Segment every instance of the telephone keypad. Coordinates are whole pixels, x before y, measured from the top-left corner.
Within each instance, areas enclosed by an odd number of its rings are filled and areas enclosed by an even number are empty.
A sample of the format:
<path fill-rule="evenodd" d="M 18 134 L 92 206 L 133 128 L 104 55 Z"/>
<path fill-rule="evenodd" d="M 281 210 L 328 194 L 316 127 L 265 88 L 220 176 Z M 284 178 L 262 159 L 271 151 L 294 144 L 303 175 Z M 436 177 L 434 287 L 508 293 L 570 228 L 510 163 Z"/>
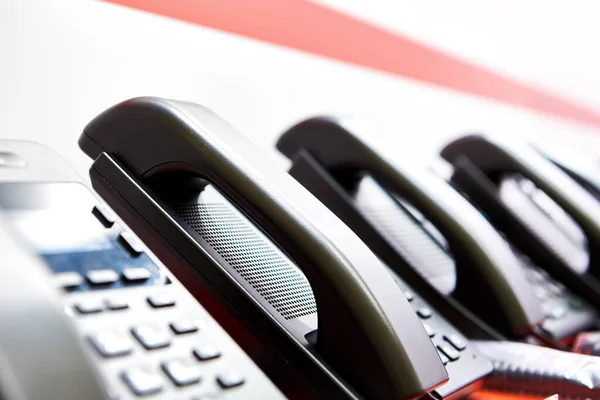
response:
<path fill-rule="evenodd" d="M 166 292 L 160 292 L 160 299 L 169 299 L 177 305 L 165 308 L 154 308 L 147 299 L 151 287 L 141 287 L 134 290 L 138 293 L 133 296 L 119 296 L 117 290 L 111 290 L 111 296 L 95 293 L 82 294 L 74 293 L 69 295 L 84 298 L 92 296 L 90 300 L 97 304 L 106 304 L 109 299 L 123 299 L 130 307 L 118 312 L 105 312 L 87 316 L 75 314 L 75 320 L 80 323 L 95 354 L 111 363 L 106 365 L 110 375 L 108 380 L 120 395 L 119 399 L 132 399 L 141 396 L 151 398 L 177 398 L 176 394 L 180 389 L 184 395 L 183 400 L 209 394 L 221 399 L 225 394 L 218 391 L 244 390 L 248 376 L 233 369 L 245 364 L 232 361 L 236 353 L 230 354 L 224 346 L 225 341 L 212 333 L 216 327 L 210 325 L 210 316 L 201 317 L 196 313 L 187 314 L 189 309 L 180 295 L 174 296 Z M 129 392 L 130 397 L 123 395 L 122 390 Z M 177 288 L 169 284 L 168 289 Z M 115 324 L 116 316 L 120 322 Z M 241 394 L 241 398 L 248 398 Z"/>
<path fill-rule="evenodd" d="M 559 300 L 570 296 L 563 284 L 553 279 L 547 272 L 536 266 L 524 255 L 513 248 L 513 251 L 517 254 L 524 268 L 527 278 L 534 288 L 534 294 L 539 300 L 543 302 L 555 300 Z"/>
<path fill-rule="evenodd" d="M 47 255 L 50 266 L 58 277 L 55 281 L 61 288 L 60 280 L 79 274 L 79 286 L 74 290 L 67 290 L 63 295 L 64 306 L 86 342 L 90 354 L 114 396 L 120 400 L 131 400 L 139 398 L 162 399 L 223 398 L 226 392 L 238 398 L 259 398 L 264 395 L 270 398 L 282 398 L 281 394 L 194 298 L 173 278 L 166 279 L 164 270 L 144 251 L 135 257 L 123 246 L 107 245 L 91 256 L 77 251 L 59 256 Z M 112 240 L 119 235 L 120 225 L 114 222 L 106 234 Z"/>
<path fill-rule="evenodd" d="M 393 270 L 389 270 L 398 287 L 401 289 L 409 301 L 415 312 L 422 322 L 425 330 L 438 350 L 440 357 L 445 364 L 452 361 L 456 361 L 460 357 L 460 352 L 466 351 L 467 347 L 466 342 L 454 328 L 439 315 L 430 308 L 421 297 L 413 293 L 408 286 Z M 450 354 L 443 352 L 450 346 L 448 351 Z"/>
<path fill-rule="evenodd" d="M 587 304 L 573 295 L 563 284 L 557 281 L 545 271 L 536 265 L 525 255 L 512 246 L 513 251 L 517 256 L 521 262 L 528 280 L 531 284 L 534 290 L 534 294 L 540 302 L 545 315 L 545 319 L 541 327 L 543 331 L 555 340 L 559 340 L 574 334 L 583 330 L 593 328 L 597 317 L 595 311 Z M 576 303 L 577 307 L 572 306 Z"/>
<path fill-rule="evenodd" d="M 103 291 L 101 290 L 164 284 L 164 276 L 155 262 L 144 252 L 122 244 L 121 236 L 125 236 L 120 225 L 116 223 L 110 224 L 110 228 L 105 228 L 105 225 L 97 222 L 98 217 L 80 215 L 68 218 L 79 219 L 87 239 L 71 249 L 65 248 L 60 251 L 49 250 L 40 254 L 54 273 L 55 284 L 69 293 L 74 292 Z M 130 239 L 133 244 L 135 239 Z"/>

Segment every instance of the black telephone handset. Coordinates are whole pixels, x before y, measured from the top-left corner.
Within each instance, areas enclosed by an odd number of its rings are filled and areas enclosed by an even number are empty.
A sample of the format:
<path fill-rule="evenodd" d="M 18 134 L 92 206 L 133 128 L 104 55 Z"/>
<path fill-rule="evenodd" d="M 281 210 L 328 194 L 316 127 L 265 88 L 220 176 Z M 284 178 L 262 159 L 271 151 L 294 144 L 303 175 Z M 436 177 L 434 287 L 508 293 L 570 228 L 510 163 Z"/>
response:
<path fill-rule="evenodd" d="M 393 268 L 402 276 L 406 276 L 403 265 L 410 264 L 433 284 L 438 272 L 448 261 L 438 249 L 445 239 L 456 264 L 447 268 L 455 268 L 455 282 L 439 283 L 438 290 L 446 292 L 505 335 L 525 335 L 542 320 L 543 316 L 523 276 L 523 271 L 505 243 L 492 227 L 456 192 L 442 180 L 432 174 L 408 166 L 388 151 L 389 147 L 361 125 L 354 124 L 353 119 L 315 118 L 298 124 L 283 134 L 276 146 L 297 164 L 300 157 L 304 159 L 303 165 L 315 172 L 300 181 L 315 193 L 336 185 L 341 189 L 319 197 L 331 207 L 338 208 L 338 214 Z M 399 218 L 401 208 L 411 214 L 415 222 L 423 218 L 432 222 L 435 229 L 429 229 L 428 238 L 441 236 L 437 250 L 432 246 L 423 247 L 424 237 L 411 233 L 411 240 L 403 240 L 408 231 L 400 231 L 411 224 Z M 370 205 L 361 204 L 361 187 L 366 181 L 372 189 L 379 185 L 379 199 L 372 200 Z M 381 194 L 382 189 L 389 194 L 386 201 Z M 427 255 L 436 253 L 441 256 L 427 259 Z M 302 173 L 295 173 L 293 166 L 290 172 L 298 178 Z M 385 214 L 376 215 L 383 208 Z"/>
<path fill-rule="evenodd" d="M 186 268 L 211 287 L 239 317 L 300 370 L 322 395 L 385 398 L 411 398 L 423 395 L 447 380 L 447 374 L 420 321 L 381 263 L 347 227 L 300 185 L 278 168 L 230 126 L 206 108 L 190 103 L 154 98 L 139 98 L 124 102 L 105 111 L 86 127 L 79 141 L 81 148 L 95 161 L 91 170 L 92 185 L 152 249 L 161 257 L 173 259 L 173 268 Z"/>
<path fill-rule="evenodd" d="M 503 339 L 502 335 L 494 331 L 448 294 L 454 291 L 456 280 L 454 261 L 447 253 L 448 245 L 441 233 L 414 207 L 409 204 L 402 185 L 397 185 L 393 180 L 397 172 L 392 172 L 385 185 L 379 185 L 377 159 L 371 164 L 370 157 L 377 157 L 359 135 L 359 129 L 350 127 L 346 120 L 338 120 L 330 118 L 318 118 L 300 123 L 281 136 L 278 145 L 279 149 L 293 161 L 289 173 L 317 197 L 363 239 L 368 246 L 385 262 L 392 276 L 403 290 L 426 328 L 433 342 L 439 350 L 449 375 L 450 381 L 439 390 L 445 398 L 461 398 L 476 390 L 485 376 L 491 372 L 492 366 L 465 337 L 487 340 Z M 490 316 L 496 315 L 487 308 Z"/>
<path fill-rule="evenodd" d="M 582 187 L 528 144 L 480 135 L 470 135 L 458 139 L 446 146 L 440 154 L 454 166 L 452 182 L 475 203 L 502 232 L 532 260 L 575 292 L 585 297 L 593 304 L 600 302 L 600 203 Z M 583 306 L 580 299 L 576 299 L 577 309 Z"/>
<path fill-rule="evenodd" d="M 0 238 L 2 271 L 5 276 L 0 282 L 0 298 L 5 306 L 0 311 L 0 398 L 8 400 L 59 399 L 113 399 L 130 400 L 145 397 L 154 399 L 199 398 L 285 398 L 278 389 L 210 315 L 109 209 L 97 199 L 65 161 L 50 149 L 33 142 L 0 140 Z"/>

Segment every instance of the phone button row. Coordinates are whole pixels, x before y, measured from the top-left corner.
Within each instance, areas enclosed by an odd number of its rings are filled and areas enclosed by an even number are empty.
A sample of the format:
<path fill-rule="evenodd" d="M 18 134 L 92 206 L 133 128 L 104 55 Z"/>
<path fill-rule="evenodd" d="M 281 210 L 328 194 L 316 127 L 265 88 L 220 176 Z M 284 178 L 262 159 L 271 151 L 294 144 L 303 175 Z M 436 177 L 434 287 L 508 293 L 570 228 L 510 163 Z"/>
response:
<path fill-rule="evenodd" d="M 112 269 L 97 269 L 95 270 L 89 270 L 86 274 L 87 281 L 92 285 L 97 286 L 109 285 L 118 281 L 120 277 L 119 273 Z M 150 278 L 152 274 L 147 268 L 141 267 L 129 267 L 122 270 L 122 275 L 125 282 L 132 283 L 139 283 L 144 282 Z M 78 286 L 78 284 L 69 286 L 70 287 Z M 75 281 L 73 277 L 73 284 Z"/>
<path fill-rule="evenodd" d="M 164 386 L 164 380 L 158 372 L 151 371 L 145 368 L 138 367 L 130 370 L 122 374 L 122 379 L 136 396 L 144 396 L 160 392 Z M 202 378 L 201 374 L 197 367 L 181 361 L 164 362 L 161 367 L 174 384 L 181 387 L 198 383 Z M 231 371 L 218 374 L 216 378 L 217 383 L 224 389 L 228 389 L 242 385 L 245 381 L 244 377 L 236 372 Z"/>
<path fill-rule="evenodd" d="M 105 307 L 111 310 L 123 310 L 129 308 L 129 304 L 122 298 L 116 297 L 114 298 L 107 299 L 103 302 L 98 299 L 86 299 L 74 305 L 74 307 L 79 314 L 91 314 L 103 311 Z M 171 307 L 176 304 L 175 300 L 169 295 L 165 293 L 147 297 L 147 302 L 154 308 L 162 308 Z"/>
<path fill-rule="evenodd" d="M 103 303 L 100 299 L 86 299 L 75 304 L 74 307 L 77 312 L 81 314 L 91 314 L 98 313 L 104 310 L 105 307 L 111 310 L 123 310 L 128 308 L 129 306 L 128 302 L 122 298 L 115 297 L 115 298 L 106 299 Z"/>
<path fill-rule="evenodd" d="M 98 333 L 90 338 L 92 343 L 101 355 L 107 357 L 112 357 L 129 354 L 131 350 L 131 343 L 129 339 L 120 334 L 106 330 Z M 143 347 L 149 350 L 166 347 L 170 345 L 171 339 L 167 331 L 154 325 L 141 325 L 130 330 L 133 336 L 141 343 Z M 178 335 L 196 332 L 205 324 L 201 321 L 185 319 L 170 324 L 172 330 Z M 206 360 L 219 357 L 220 353 L 213 345 L 206 345 L 195 350 L 196 357 L 200 360 Z"/>

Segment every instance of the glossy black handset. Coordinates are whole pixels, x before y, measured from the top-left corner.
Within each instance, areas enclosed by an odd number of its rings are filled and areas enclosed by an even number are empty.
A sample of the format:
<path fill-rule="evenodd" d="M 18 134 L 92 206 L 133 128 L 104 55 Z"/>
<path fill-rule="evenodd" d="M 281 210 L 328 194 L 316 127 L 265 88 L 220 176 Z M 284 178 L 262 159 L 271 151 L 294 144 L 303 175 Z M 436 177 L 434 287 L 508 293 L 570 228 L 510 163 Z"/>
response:
<path fill-rule="evenodd" d="M 207 312 L 105 205 L 101 204 L 68 165 L 53 151 L 32 142 L 0 141 L 0 211 L 4 223 L 46 264 L 46 282 L 53 289 L 77 338 L 71 345 L 81 345 L 86 355 L 87 366 L 79 367 L 98 375 L 106 392 L 106 399 L 134 399 L 221 398 L 285 398 L 265 375 Z M 49 367 L 46 360 L 48 351 L 33 352 L 42 343 L 57 349 L 65 349 L 65 339 L 55 335 L 49 324 L 38 323 L 37 332 L 23 331 L 23 335 L 43 335 L 30 349 L 21 349 L 21 361 L 39 358 L 37 365 L 53 368 L 53 373 L 71 374 L 66 355 Z M 78 399 L 96 399 L 95 393 L 81 393 L 83 380 L 74 374 L 64 378 L 65 391 Z M 20 376 L 18 380 L 35 385 L 47 375 L 45 371 L 30 377 Z M 20 304 L 11 303 L 11 307 L 27 315 L 32 299 L 26 299 Z M 16 363 L 9 363 L 6 373 L 19 375 L 21 370 Z M 67 396 L 54 396 L 50 390 L 33 398 L 74 398 Z M 21 283 L 15 274 L 12 281 L 14 285 Z M 7 244 L 3 240 L 3 254 L 7 254 Z M 28 293 L 30 287 L 22 287 L 21 292 Z M 47 317 L 37 316 L 40 321 Z"/>
<path fill-rule="evenodd" d="M 189 103 L 156 98 L 138 98 L 113 106 L 91 122 L 80 137 L 80 146 L 95 161 L 90 172 L 93 186 L 151 248 L 159 257 L 172 260 L 172 270 L 186 269 L 211 288 L 231 310 L 278 354 L 291 363 L 321 397 L 414 398 L 432 390 L 447 380 L 447 373 L 425 330 L 409 304 L 379 261 L 357 236 L 315 198 L 220 118 L 202 106 Z"/>
<path fill-rule="evenodd" d="M 555 339 L 566 341 L 576 333 L 594 327 L 597 319 L 597 310 L 588 303 L 597 304 L 600 299 L 600 203 L 580 186 L 528 144 L 480 135 L 473 135 L 460 138 L 449 144 L 442 150 L 442 156 L 454 166 L 451 182 L 470 199 L 506 237 L 529 266 L 528 276 L 536 288 L 536 295 L 542 303 L 548 318 L 543 327 Z M 589 303 L 578 297 L 583 296 Z"/>
<path fill-rule="evenodd" d="M 456 316 L 460 311 L 454 299 L 504 335 L 515 337 L 528 334 L 542 320 L 543 316 L 516 259 L 497 232 L 461 196 L 442 180 L 427 171 L 405 165 L 393 152 L 389 145 L 379 140 L 367 125 L 354 123 L 354 119 L 315 118 L 300 123 L 290 129 L 279 139 L 278 148 L 294 161 L 291 173 L 331 208 L 369 244 L 389 266 L 410 283 L 426 290 L 427 284 L 434 287 L 447 301 L 433 304 L 439 308 L 448 307 L 455 310 L 448 316 Z"/>
<path fill-rule="evenodd" d="M 470 313 L 464 306 L 507 335 L 526 335 L 541 318 L 527 287 L 519 278 L 520 271 L 512 255 L 491 227 L 456 193 L 444 182 L 386 157 L 377 138 L 362 130 L 366 126 L 353 124 L 353 119 L 313 118 L 292 127 L 278 140 L 277 147 L 292 160 L 291 174 L 352 228 L 389 267 L 401 286 L 411 286 L 409 299 L 416 293 L 415 310 L 429 328 L 432 314 L 439 320 L 433 341 L 444 354 L 450 336 L 462 336 L 445 318 L 428 307 L 423 311 L 421 296 L 470 336 L 489 339 L 501 337 Z M 468 345 L 455 347 L 458 351 L 447 366 L 450 378 L 447 390 L 457 390 L 469 380 L 476 381 L 490 371 L 491 365 L 477 357 L 477 351 Z"/>

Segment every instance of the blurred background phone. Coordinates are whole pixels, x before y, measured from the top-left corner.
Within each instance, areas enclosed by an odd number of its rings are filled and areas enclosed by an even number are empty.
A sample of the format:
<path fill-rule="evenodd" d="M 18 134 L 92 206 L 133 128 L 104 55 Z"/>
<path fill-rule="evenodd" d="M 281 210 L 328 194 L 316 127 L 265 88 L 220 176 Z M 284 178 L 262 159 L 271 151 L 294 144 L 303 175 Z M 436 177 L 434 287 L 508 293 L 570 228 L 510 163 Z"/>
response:
<path fill-rule="evenodd" d="M 600 299 L 600 283 L 598 276 L 600 269 L 600 203 L 582 187 L 527 143 L 481 135 L 469 135 L 449 143 L 440 153 L 452 166 L 450 181 L 506 238 L 526 268 L 528 279 L 535 288 L 535 295 L 543 305 L 547 318 L 542 328 L 551 338 L 569 345 L 578 332 L 597 328 L 598 310 L 596 305 Z"/>

